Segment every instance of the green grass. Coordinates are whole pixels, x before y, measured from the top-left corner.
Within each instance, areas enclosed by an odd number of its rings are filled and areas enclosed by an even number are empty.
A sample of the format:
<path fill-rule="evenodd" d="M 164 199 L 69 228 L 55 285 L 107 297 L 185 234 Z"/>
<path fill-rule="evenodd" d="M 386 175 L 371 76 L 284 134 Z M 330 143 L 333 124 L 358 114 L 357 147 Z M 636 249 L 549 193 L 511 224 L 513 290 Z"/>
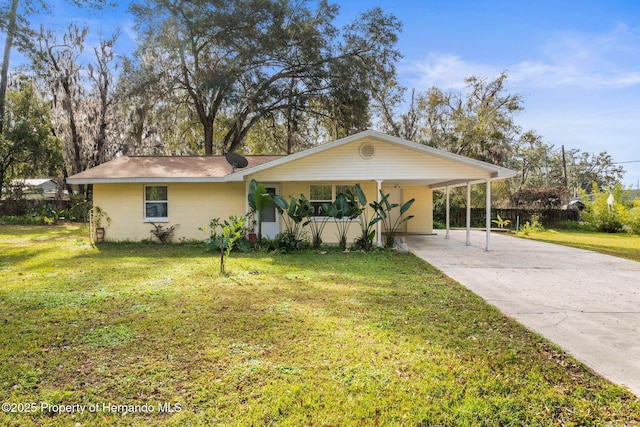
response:
<path fill-rule="evenodd" d="M 83 226 L 40 227 L 2 226 L 0 236 L 0 401 L 17 405 L 35 403 L 34 413 L 0 412 L 1 426 L 146 426 L 150 425 L 295 426 L 453 426 L 640 425 L 640 403 L 635 396 L 595 375 L 562 351 L 510 320 L 434 268 L 411 255 L 392 252 L 355 253 L 233 254 L 228 265 L 229 277 L 219 277 L 217 259 L 195 245 L 115 244 L 89 246 Z M 46 408 L 55 405 L 86 405 L 85 413 L 57 413 Z"/>
<path fill-rule="evenodd" d="M 640 236 L 626 233 L 603 233 L 587 231 L 565 230 L 548 230 L 540 232 L 533 232 L 526 236 L 521 233 L 517 236 L 531 239 L 552 243 L 575 247 L 594 251 L 640 262 Z"/>

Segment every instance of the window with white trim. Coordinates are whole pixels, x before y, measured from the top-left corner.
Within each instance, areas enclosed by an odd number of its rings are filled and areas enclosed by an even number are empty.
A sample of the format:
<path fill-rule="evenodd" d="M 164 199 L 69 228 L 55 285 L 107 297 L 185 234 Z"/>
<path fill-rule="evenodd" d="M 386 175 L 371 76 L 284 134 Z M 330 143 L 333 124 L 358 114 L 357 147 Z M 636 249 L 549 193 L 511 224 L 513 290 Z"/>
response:
<path fill-rule="evenodd" d="M 355 194 L 354 185 L 344 185 L 322 184 L 313 184 L 309 186 L 309 200 L 315 211 L 315 216 L 326 216 L 322 206 L 324 204 L 329 204 L 333 202 L 338 194 L 343 193 L 348 193 Z"/>
<path fill-rule="evenodd" d="M 153 221 L 168 220 L 168 191 L 167 186 L 146 186 L 145 189 L 144 216 L 145 220 Z"/>

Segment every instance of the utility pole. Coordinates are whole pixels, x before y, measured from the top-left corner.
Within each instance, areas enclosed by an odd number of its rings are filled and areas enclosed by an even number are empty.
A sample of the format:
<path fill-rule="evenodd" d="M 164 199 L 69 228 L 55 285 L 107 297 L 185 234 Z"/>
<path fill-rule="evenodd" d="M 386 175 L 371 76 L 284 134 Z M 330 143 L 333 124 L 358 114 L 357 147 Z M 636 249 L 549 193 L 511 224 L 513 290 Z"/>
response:
<path fill-rule="evenodd" d="M 545 153 L 545 186 L 548 187 L 549 187 L 549 171 L 548 160 L 547 149 L 546 146 L 544 151 Z"/>
<path fill-rule="evenodd" d="M 565 149 L 563 144 L 562 146 L 562 158 L 564 174 L 564 183 L 565 187 L 567 190 L 568 192 L 568 183 L 567 168 L 566 164 Z"/>

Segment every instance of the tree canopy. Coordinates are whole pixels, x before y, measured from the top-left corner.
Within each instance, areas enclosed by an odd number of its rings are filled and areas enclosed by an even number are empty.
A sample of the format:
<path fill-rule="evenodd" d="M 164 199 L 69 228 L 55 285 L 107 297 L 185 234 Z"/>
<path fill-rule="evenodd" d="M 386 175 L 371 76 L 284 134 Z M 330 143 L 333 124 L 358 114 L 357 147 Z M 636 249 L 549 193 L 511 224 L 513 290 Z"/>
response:
<path fill-rule="evenodd" d="M 18 88 L 7 90 L 6 114 L 7 120 L 4 131 L 0 135 L 0 194 L 6 180 L 12 178 L 24 178 L 33 173 L 43 173 L 50 176 L 55 176 L 60 172 L 62 164 L 61 142 L 51 134 L 51 124 L 48 105 L 37 97 L 32 83 L 25 79 L 22 79 Z"/>
<path fill-rule="evenodd" d="M 3 60 L 0 75 L 0 135 L 3 131 L 4 125 L 5 102 L 11 51 L 15 47 L 20 51 L 28 54 L 32 54 L 35 48 L 34 41 L 37 39 L 35 30 L 31 28 L 29 16 L 46 13 L 50 13 L 50 6 L 48 2 L 44 0 L 6 0 L 0 3 L 0 29 L 4 31 L 6 35 L 3 53 Z M 114 3 L 104 0 L 67 0 L 69 3 L 78 7 L 87 7 L 96 9 L 100 9 L 114 5 Z M 5 4 L 10 2 L 10 6 Z"/>
<path fill-rule="evenodd" d="M 380 125 L 385 132 L 403 138 L 519 171 L 519 176 L 508 183 L 510 194 L 526 189 L 535 188 L 544 193 L 576 195 L 580 189 L 588 189 L 595 183 L 601 186 L 611 186 L 622 179 L 624 172 L 623 168 L 614 164 L 611 156 L 604 151 L 598 154 L 583 152 L 578 149 L 569 149 L 563 153 L 563 149 L 547 143 L 533 130 L 524 131 L 515 123 L 515 116 L 525 108 L 523 95 L 510 93 L 507 89 L 507 73 L 502 73 L 494 78 L 481 78 L 473 75 L 465 80 L 466 86 L 462 92 L 446 91 L 433 87 L 423 93 L 412 92 L 411 100 L 405 112 L 402 112 L 404 88 L 394 84 L 384 87 L 377 92 L 375 108 L 379 115 Z M 520 194 L 532 194 L 529 190 Z M 565 189 L 559 193 L 558 187 Z"/>
<path fill-rule="evenodd" d="M 48 110 L 40 125 L 62 141 L 63 175 L 77 173 L 122 154 L 145 155 L 212 155 L 235 151 L 254 154 L 289 154 L 372 127 L 398 137 L 517 170 L 519 176 L 504 184 L 505 199 L 538 194 L 576 194 L 579 189 L 610 186 L 622 179 L 624 171 L 605 151 L 596 154 L 552 145 L 534 130 L 522 130 L 514 118 L 525 108 L 523 95 L 509 91 L 507 73 L 496 76 L 469 76 L 460 92 L 433 87 L 410 92 L 399 84 L 396 67 L 401 55 L 396 46 L 402 23 L 379 8 L 364 11 L 351 22 L 338 28 L 339 6 L 324 0 L 133 0 L 129 7 L 137 22 L 138 46 L 132 57 L 123 58 L 114 50 L 118 33 L 101 37 L 91 53 L 87 40 L 89 29 L 72 23 L 64 34 L 42 27 L 38 34 L 30 26 L 28 17 L 50 10 L 45 0 L 0 0 L 0 28 L 7 33 L 0 89 L 0 134 L 4 151 L 15 143 L 2 110 L 4 105 L 3 89 L 8 85 L 9 52 L 14 48 L 29 53 L 32 63 L 33 95 L 30 102 Z M 66 0 L 70 4 L 98 9 L 112 5 L 108 0 Z M 15 114 L 28 114 L 12 103 L 11 120 L 16 123 Z M 16 171 L 16 159 L 0 172 Z"/>
<path fill-rule="evenodd" d="M 351 24 L 340 30 L 332 24 L 339 8 L 323 0 L 313 9 L 311 1 L 237 0 L 221 1 L 187 0 L 150 0 L 131 4 L 143 39 L 138 51 L 138 72 L 147 76 L 142 81 L 144 85 L 154 84 L 158 93 L 171 95 L 164 102 L 185 106 L 190 115 L 197 118 L 202 127 L 203 148 L 205 155 L 238 150 L 252 128 L 262 120 L 272 120 L 289 129 L 287 137 L 291 139 L 303 118 L 313 114 L 330 120 L 333 134 L 350 133 L 366 128 L 368 121 L 367 76 L 382 72 L 395 74 L 395 61 L 400 54 L 394 48 L 401 23 L 378 8 L 362 14 Z"/>

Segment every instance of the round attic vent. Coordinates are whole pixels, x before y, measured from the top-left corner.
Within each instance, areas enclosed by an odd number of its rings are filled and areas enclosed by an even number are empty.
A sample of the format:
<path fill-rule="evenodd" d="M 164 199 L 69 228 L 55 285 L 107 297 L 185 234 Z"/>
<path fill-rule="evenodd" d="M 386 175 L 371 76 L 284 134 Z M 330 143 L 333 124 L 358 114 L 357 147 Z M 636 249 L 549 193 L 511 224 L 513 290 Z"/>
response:
<path fill-rule="evenodd" d="M 375 146 L 369 143 L 365 143 L 360 146 L 360 154 L 363 159 L 367 160 L 372 159 L 375 155 Z"/>

